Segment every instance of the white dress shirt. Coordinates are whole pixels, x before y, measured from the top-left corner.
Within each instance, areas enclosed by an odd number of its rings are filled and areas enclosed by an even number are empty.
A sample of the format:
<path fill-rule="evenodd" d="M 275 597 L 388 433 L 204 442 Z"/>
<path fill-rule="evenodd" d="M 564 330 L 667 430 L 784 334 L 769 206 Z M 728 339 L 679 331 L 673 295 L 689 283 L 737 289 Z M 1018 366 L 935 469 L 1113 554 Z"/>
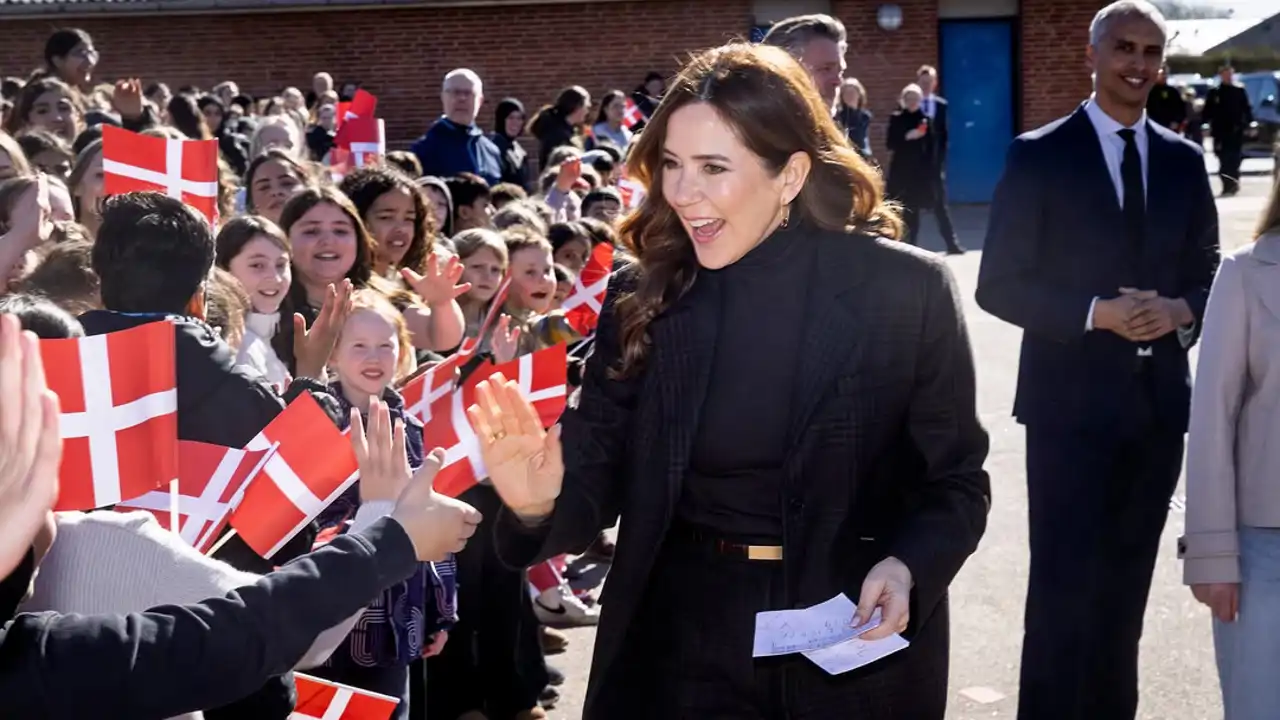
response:
<path fill-rule="evenodd" d="M 932 120 L 935 118 L 937 105 L 935 95 L 930 94 L 922 98 L 921 104 L 921 108 L 925 115 Z"/>
<path fill-rule="evenodd" d="M 1134 138 L 1140 160 L 1145 202 L 1148 185 L 1147 178 L 1149 170 L 1149 142 L 1147 126 L 1147 114 L 1144 110 L 1135 124 L 1126 126 L 1108 115 L 1098 105 L 1094 96 L 1085 103 L 1085 111 L 1098 135 L 1105 162 L 1114 187 L 1119 204 L 1122 210 L 1125 202 L 1122 169 L 1125 141 L 1119 134 L 1120 130 L 1129 129 L 1134 131 Z M 1098 299 L 1096 296 L 1090 306 L 1085 328 L 1087 332 L 1093 330 L 1094 309 Z M 1179 338 L 1184 346 L 1189 344 L 1191 326 L 1178 329 Z M 1150 355 L 1150 348 L 1139 348 L 1139 355 Z"/>
<path fill-rule="evenodd" d="M 1085 106 L 1086 113 L 1099 137 L 1104 158 L 1117 195 L 1120 207 L 1124 207 L 1124 191 L 1121 170 L 1125 145 L 1124 139 L 1118 134 L 1120 130 L 1129 129 L 1134 131 L 1138 153 L 1140 158 L 1144 191 L 1147 186 L 1149 143 L 1146 126 L 1147 116 L 1145 109 L 1136 123 L 1126 126 L 1107 115 L 1097 104 L 1092 96 Z"/>

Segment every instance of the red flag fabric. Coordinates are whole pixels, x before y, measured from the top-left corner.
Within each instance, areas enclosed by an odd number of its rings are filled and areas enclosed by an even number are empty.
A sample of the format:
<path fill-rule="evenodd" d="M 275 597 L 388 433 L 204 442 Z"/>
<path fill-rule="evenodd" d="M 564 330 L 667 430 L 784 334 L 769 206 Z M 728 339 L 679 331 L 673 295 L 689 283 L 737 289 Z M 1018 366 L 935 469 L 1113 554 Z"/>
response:
<path fill-rule="evenodd" d="M 105 124 L 103 128 L 103 152 L 104 192 L 109 195 L 138 191 L 156 191 L 180 200 L 196 209 L 213 223 L 217 222 L 218 174 L 218 140 L 181 140 L 143 135 Z"/>
<path fill-rule="evenodd" d="M 624 175 L 618 180 L 617 187 L 623 200 L 624 210 L 632 210 L 640 205 L 646 193 L 643 185 L 639 182 Z"/>
<path fill-rule="evenodd" d="M 558 345 L 523 356 L 498 366 L 485 362 L 455 391 L 436 400 L 430 411 L 430 420 L 424 426 L 424 446 L 428 448 L 441 447 L 446 450 L 444 465 L 434 481 L 436 491 L 455 498 L 487 475 L 479 450 L 479 444 L 464 410 L 475 402 L 478 383 L 501 371 L 507 378 L 518 382 L 523 396 L 532 403 L 546 428 L 555 423 L 565 408 L 567 396 L 567 353 L 565 344 Z"/>
<path fill-rule="evenodd" d="M 335 130 L 340 128 L 348 120 L 360 117 L 375 117 L 378 100 L 374 95 L 360 88 L 350 102 L 339 102 L 335 119 Z"/>
<path fill-rule="evenodd" d="M 624 117 L 622 121 L 622 125 L 629 129 L 640 123 L 644 119 L 641 111 L 631 98 L 625 98 L 625 106 Z"/>
<path fill-rule="evenodd" d="M 562 303 L 562 308 L 569 323 L 580 335 L 587 336 L 596 328 L 605 298 L 614 260 L 614 248 L 605 242 L 595 247 L 586 265 L 575 281 L 573 293 Z"/>
<path fill-rule="evenodd" d="M 385 132 L 385 124 L 383 120 L 373 117 L 356 117 L 348 120 L 335 134 L 335 147 L 347 150 L 350 154 L 353 167 L 361 167 L 372 164 L 379 158 L 386 155 Z"/>
<path fill-rule="evenodd" d="M 358 466 L 349 441 L 308 393 L 303 393 L 267 426 L 248 446 L 248 450 L 263 450 L 277 446 L 261 472 L 246 488 L 243 499 L 230 515 L 230 524 L 253 550 L 266 558 L 270 558 L 358 478 Z"/>
<path fill-rule="evenodd" d="M 297 702 L 290 720 L 387 720 L 399 705 L 399 699 L 295 672 Z"/>
<path fill-rule="evenodd" d="M 406 413 L 419 419 L 425 425 L 432 418 L 432 410 L 437 401 L 453 392 L 456 388 L 456 374 L 467 357 L 460 353 L 456 353 L 410 381 L 400 389 Z"/>
<path fill-rule="evenodd" d="M 63 457 L 59 473 L 60 489 L 55 511 L 90 510 L 142 495 L 178 477 L 178 461 L 175 338 L 172 324 L 161 321 L 109 334 L 71 339 L 41 340 L 40 346 L 49 386 L 59 397 L 61 405 L 60 429 L 63 440 Z"/>
<path fill-rule="evenodd" d="M 243 496 L 244 487 L 263 469 L 273 450 L 248 451 L 192 441 L 179 441 L 178 500 L 177 504 L 179 528 L 171 528 L 171 495 L 169 489 L 163 486 L 140 497 L 124 501 L 115 507 L 119 511 L 145 510 L 154 514 L 162 526 L 178 533 L 189 544 L 204 552 L 211 547 L 225 525 L 228 515 Z"/>

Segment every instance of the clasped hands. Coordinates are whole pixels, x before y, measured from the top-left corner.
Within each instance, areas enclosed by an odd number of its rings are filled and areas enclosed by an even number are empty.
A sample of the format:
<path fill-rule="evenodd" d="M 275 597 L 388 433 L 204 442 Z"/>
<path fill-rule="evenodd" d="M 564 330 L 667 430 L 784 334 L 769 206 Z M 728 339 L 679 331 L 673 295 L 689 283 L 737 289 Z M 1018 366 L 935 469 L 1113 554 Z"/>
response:
<path fill-rule="evenodd" d="M 1155 290 L 1139 290 L 1132 288 L 1119 288 L 1120 295 L 1113 298 L 1096 300 L 1093 312 L 1093 328 L 1112 332 L 1132 342 L 1151 342 L 1179 328 L 1193 324 L 1195 319 L 1186 301 L 1180 298 L 1170 298 L 1159 296 Z"/>

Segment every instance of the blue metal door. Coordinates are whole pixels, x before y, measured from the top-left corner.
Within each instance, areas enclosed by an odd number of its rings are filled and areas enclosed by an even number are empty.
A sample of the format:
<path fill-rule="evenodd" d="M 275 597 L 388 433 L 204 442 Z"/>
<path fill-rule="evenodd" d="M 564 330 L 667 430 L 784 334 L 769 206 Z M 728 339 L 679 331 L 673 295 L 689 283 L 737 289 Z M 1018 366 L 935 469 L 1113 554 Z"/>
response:
<path fill-rule="evenodd" d="M 949 148 L 947 162 L 947 190 L 950 201 L 958 203 L 985 203 L 990 201 L 1003 168 L 1007 147 L 1014 135 L 1014 42 L 1012 20 L 942 21 L 940 36 L 941 50 L 940 93 L 949 103 Z"/>

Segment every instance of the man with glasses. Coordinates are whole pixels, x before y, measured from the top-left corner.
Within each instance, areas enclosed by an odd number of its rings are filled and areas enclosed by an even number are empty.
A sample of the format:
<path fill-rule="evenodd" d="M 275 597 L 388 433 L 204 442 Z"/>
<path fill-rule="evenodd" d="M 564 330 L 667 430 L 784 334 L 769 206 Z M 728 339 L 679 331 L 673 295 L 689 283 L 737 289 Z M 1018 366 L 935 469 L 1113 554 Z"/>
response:
<path fill-rule="evenodd" d="M 478 75 L 470 69 L 461 68 L 452 71 L 445 76 L 442 91 L 443 116 L 410 148 L 422 164 L 424 176 L 452 177 L 464 172 L 475 173 L 492 186 L 502 181 L 501 151 L 483 132 L 475 122 L 483 100 L 483 85 Z"/>

